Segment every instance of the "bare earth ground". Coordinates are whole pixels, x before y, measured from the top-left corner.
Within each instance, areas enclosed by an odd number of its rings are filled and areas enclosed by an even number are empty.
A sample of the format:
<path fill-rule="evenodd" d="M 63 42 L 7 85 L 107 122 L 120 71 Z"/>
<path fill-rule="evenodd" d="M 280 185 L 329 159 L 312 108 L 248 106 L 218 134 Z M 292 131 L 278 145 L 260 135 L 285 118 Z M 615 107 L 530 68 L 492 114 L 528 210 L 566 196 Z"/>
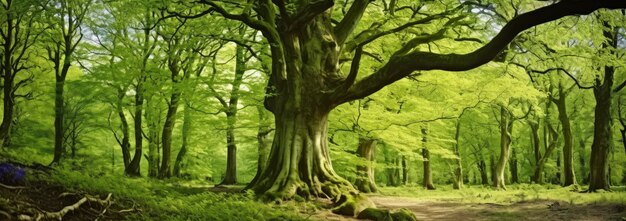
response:
<path fill-rule="evenodd" d="M 432 201 L 428 200 L 404 197 L 384 196 L 370 196 L 370 199 L 376 204 L 378 208 L 395 209 L 405 208 L 411 210 L 419 220 L 435 220 L 450 221 L 465 220 L 469 221 L 478 220 L 522 220 L 526 221 L 541 220 L 564 220 L 597 221 L 611 220 L 620 221 L 626 221 L 626 205 L 620 204 L 606 204 L 602 203 L 583 205 L 571 205 L 566 202 L 562 202 L 542 200 L 534 200 L 515 203 L 508 205 L 493 204 L 489 203 L 483 204 L 450 202 Z M 315 217 L 324 220 L 333 220 L 337 221 L 346 220 L 357 220 L 352 218 L 337 215 L 324 211 Z"/>

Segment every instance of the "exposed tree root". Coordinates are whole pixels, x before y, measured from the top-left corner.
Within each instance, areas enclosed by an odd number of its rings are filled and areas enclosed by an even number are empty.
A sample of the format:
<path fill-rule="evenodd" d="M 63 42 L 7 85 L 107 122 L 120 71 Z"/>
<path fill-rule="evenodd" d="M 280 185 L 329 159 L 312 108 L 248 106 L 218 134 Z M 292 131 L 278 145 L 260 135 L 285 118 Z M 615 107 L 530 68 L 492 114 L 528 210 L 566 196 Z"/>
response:
<path fill-rule="evenodd" d="M 335 202 L 336 207 L 332 209 L 333 213 L 342 215 L 351 216 L 355 217 L 356 216 L 363 211 L 369 208 L 375 208 L 375 204 L 365 196 L 361 194 L 352 192 L 350 193 L 346 193 L 341 195 L 339 200 Z"/>
<path fill-rule="evenodd" d="M 417 221 L 416 216 L 410 211 L 406 209 L 400 209 L 394 212 L 386 209 L 367 208 L 358 214 L 357 219 L 363 219 L 379 221 Z"/>
<path fill-rule="evenodd" d="M 46 220 L 62 220 L 65 215 L 70 212 L 78 209 L 82 205 L 87 202 L 91 202 L 100 204 L 106 208 L 100 213 L 101 217 L 106 212 L 107 208 L 111 205 L 112 201 L 111 198 L 112 194 L 109 193 L 105 199 L 101 199 L 97 197 L 90 196 L 88 195 L 82 198 L 77 202 L 72 205 L 67 206 L 60 210 L 56 212 L 47 212 L 45 211 L 36 213 L 34 216 L 25 215 L 23 214 L 18 216 L 18 220 L 28 221 L 35 220 L 33 221 Z"/>

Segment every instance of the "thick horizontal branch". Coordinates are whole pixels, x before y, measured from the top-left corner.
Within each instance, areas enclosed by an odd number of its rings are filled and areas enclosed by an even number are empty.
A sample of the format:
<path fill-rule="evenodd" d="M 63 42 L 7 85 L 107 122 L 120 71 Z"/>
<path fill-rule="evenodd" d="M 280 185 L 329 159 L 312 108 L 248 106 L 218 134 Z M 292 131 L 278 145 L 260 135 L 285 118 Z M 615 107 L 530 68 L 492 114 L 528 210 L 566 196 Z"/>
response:
<path fill-rule="evenodd" d="M 579 0 L 577 1 L 563 1 L 528 12 L 516 17 L 506 24 L 498 34 L 488 43 L 482 47 L 468 54 L 440 54 L 429 52 L 416 51 L 404 55 L 392 56 L 388 63 L 371 75 L 354 84 L 352 88 L 337 102 L 340 103 L 362 98 L 376 92 L 382 88 L 409 75 L 414 71 L 427 70 L 464 71 L 478 67 L 492 60 L 521 32 L 531 27 L 535 26 L 567 16 L 588 14 L 601 8 L 614 9 L 626 8 L 626 1 L 604 0 Z"/>

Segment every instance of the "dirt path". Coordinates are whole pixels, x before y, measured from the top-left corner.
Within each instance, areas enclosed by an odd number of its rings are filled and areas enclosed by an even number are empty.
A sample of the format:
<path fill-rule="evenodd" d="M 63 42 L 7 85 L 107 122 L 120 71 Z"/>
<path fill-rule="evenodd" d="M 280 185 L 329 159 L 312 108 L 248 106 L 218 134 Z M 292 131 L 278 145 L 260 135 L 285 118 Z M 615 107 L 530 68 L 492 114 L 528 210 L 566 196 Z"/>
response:
<path fill-rule="evenodd" d="M 411 210 L 420 221 L 429 221 L 433 220 L 442 221 L 456 221 L 460 220 L 469 221 L 489 220 L 498 221 L 514 220 L 535 221 L 553 220 L 592 221 L 604 221 L 608 220 L 621 221 L 625 221 L 626 213 L 626 205 L 614 204 L 605 204 L 571 205 L 566 202 L 561 202 L 542 200 L 520 202 L 509 205 L 491 204 L 475 204 L 467 203 L 436 201 L 404 197 L 380 196 L 368 196 L 376 204 L 378 208 L 395 209 L 405 208 Z M 322 220 L 341 221 L 349 221 L 358 220 L 350 217 L 340 216 L 327 211 L 314 216 Z"/>
<path fill-rule="evenodd" d="M 370 199 L 380 208 L 396 209 L 403 208 L 411 210 L 419 220 L 469 220 L 523 220 L 527 221 L 538 220 L 582 220 L 589 221 L 612 220 L 622 221 L 626 214 L 626 205 L 608 204 L 574 205 L 564 202 L 548 201 L 544 200 L 520 202 L 509 205 L 489 204 L 476 204 L 449 202 L 428 201 L 413 198 L 381 196 L 370 196 Z"/>

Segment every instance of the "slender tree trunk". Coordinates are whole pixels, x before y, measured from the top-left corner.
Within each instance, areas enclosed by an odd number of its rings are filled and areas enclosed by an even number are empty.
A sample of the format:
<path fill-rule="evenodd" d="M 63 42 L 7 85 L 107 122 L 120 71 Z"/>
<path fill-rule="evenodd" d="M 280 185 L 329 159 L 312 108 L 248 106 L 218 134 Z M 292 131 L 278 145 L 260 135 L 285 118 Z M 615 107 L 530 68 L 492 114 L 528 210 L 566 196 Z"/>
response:
<path fill-rule="evenodd" d="M 131 162 L 126 169 L 126 173 L 127 175 L 136 177 L 141 176 L 140 165 L 141 159 L 143 154 L 142 150 L 143 146 L 143 131 L 142 127 L 143 109 L 144 98 L 143 97 L 143 79 L 139 78 L 135 90 L 135 102 L 134 125 L 135 151 L 134 155 Z"/>
<path fill-rule="evenodd" d="M 435 188 L 432 179 L 432 172 L 430 166 L 430 157 L 429 152 L 427 148 L 423 148 L 425 149 L 422 149 L 422 155 L 424 159 L 423 164 L 424 168 L 423 173 L 423 187 L 429 190 L 434 190 Z"/>
<path fill-rule="evenodd" d="M 227 111 L 225 111 L 227 123 L 227 130 L 226 134 L 227 142 L 227 162 L 225 176 L 221 183 L 217 185 L 232 185 L 237 183 L 237 156 L 236 158 L 237 149 L 235 137 L 235 128 L 237 120 L 238 105 L 240 93 L 239 91 L 243 80 L 243 76 L 246 70 L 245 48 L 243 46 L 237 45 L 236 50 L 236 55 L 235 76 L 233 81 L 228 104 L 220 98 L 218 98 Z M 244 37 L 245 29 L 240 29 L 239 32 L 240 36 Z"/>
<path fill-rule="evenodd" d="M 478 166 L 481 178 L 481 184 L 487 186 L 485 185 L 489 185 L 489 180 L 487 170 L 487 166 L 485 161 L 481 156 L 481 158 L 478 162 Z"/>
<path fill-rule="evenodd" d="M 497 189 L 502 189 L 506 190 L 505 181 L 505 168 L 509 159 L 510 151 L 511 138 L 513 122 L 511 118 L 511 114 L 503 107 L 501 107 L 500 132 L 501 137 L 500 142 L 500 156 L 495 171 L 496 172 L 493 187 Z"/>
<path fill-rule="evenodd" d="M 63 126 L 64 114 L 64 85 L 65 81 L 64 77 L 58 76 L 56 77 L 55 98 L 55 116 L 54 125 L 55 131 L 54 152 L 54 156 L 52 164 L 60 163 L 61 159 L 65 153 L 64 142 L 64 130 Z"/>
<path fill-rule="evenodd" d="M 145 112 L 145 117 L 148 124 L 148 155 L 146 156 L 148 163 L 148 176 L 154 178 L 158 176 L 158 172 L 160 168 L 159 163 L 159 144 L 160 138 L 158 132 L 159 130 L 158 125 L 160 125 L 159 120 L 160 116 L 157 111 L 158 105 L 153 104 L 156 103 L 155 99 L 149 98 L 147 101 L 147 109 Z"/>
<path fill-rule="evenodd" d="M 370 193 L 377 192 L 377 187 L 375 181 L 373 165 L 374 161 L 375 149 L 377 141 L 375 139 L 362 137 L 359 140 L 359 144 L 357 150 L 357 155 L 363 162 L 356 166 L 357 176 L 355 184 L 356 188 L 360 191 L 366 193 Z"/>
<path fill-rule="evenodd" d="M 557 132 L 548 120 L 547 116 L 545 121 L 546 127 L 546 132 L 545 141 L 548 145 L 545 150 L 544 155 L 540 157 L 536 165 L 534 173 L 534 177 L 535 183 L 542 184 L 544 183 L 544 170 L 546 162 L 550 159 L 552 153 L 556 148 L 558 144 L 559 135 Z"/>
<path fill-rule="evenodd" d="M 387 186 L 398 186 L 399 184 L 399 176 L 398 178 L 399 173 L 396 173 L 398 169 L 397 170 L 396 156 L 392 157 L 388 156 L 388 154 L 389 153 L 385 154 L 385 162 L 388 167 L 386 170 L 387 176 Z"/>
<path fill-rule="evenodd" d="M 586 143 L 584 138 L 580 138 L 582 139 L 579 139 L 579 145 L 580 149 L 579 154 L 579 162 L 581 173 L 583 174 L 582 179 L 582 184 L 588 184 L 589 178 L 589 172 L 586 166 L 587 160 L 586 152 L 585 147 L 586 146 L 585 143 Z"/>
<path fill-rule="evenodd" d="M 124 168 L 128 168 L 130 161 L 130 150 L 129 131 L 129 127 L 123 107 L 123 99 L 125 95 L 125 91 L 121 89 L 118 89 L 118 94 L 116 106 L 116 110 L 121 123 L 122 137 L 121 141 L 118 140 L 119 144 L 121 148 L 123 158 Z M 127 170 L 124 171 L 128 176 Z"/>
<path fill-rule="evenodd" d="M 456 123 L 454 151 L 456 157 L 455 161 L 456 167 L 454 171 L 454 176 L 453 189 L 462 189 L 463 187 L 463 171 L 460 152 L 459 147 L 460 146 L 459 141 L 461 125 L 461 123 L 460 119 L 457 119 Z"/>
<path fill-rule="evenodd" d="M 3 117 L 2 122 L 0 125 L 0 139 L 2 147 L 8 147 L 11 142 L 11 135 L 13 118 L 15 107 L 15 101 L 13 95 L 14 80 L 12 75 L 10 66 L 7 66 L 6 61 L 4 65 L 3 82 Z M 5 54 L 5 61 L 10 58 Z"/>
<path fill-rule="evenodd" d="M 0 125 L 0 139 L 2 147 L 10 147 L 13 118 L 15 109 L 14 90 L 14 83 L 15 73 L 13 73 L 14 58 L 13 53 L 13 47 L 17 39 L 13 39 L 14 33 L 19 30 L 15 30 L 16 26 L 14 22 L 15 16 L 12 12 L 14 10 L 7 10 L 5 14 L 7 19 L 2 22 L 6 22 L 6 35 L 4 35 L 2 40 L 4 40 L 2 55 L 3 60 L 2 65 L 3 93 L 3 117 L 2 122 Z M 6 3 L 11 4 L 11 0 Z"/>
<path fill-rule="evenodd" d="M 191 123 L 191 110 L 188 104 L 186 104 L 183 113 L 182 137 L 182 144 L 180 149 L 178 153 L 174 164 L 173 175 L 177 177 L 181 177 L 181 171 L 184 166 L 185 157 L 188 151 L 189 135 L 192 126 Z"/>
<path fill-rule="evenodd" d="M 402 176 L 401 169 L 401 156 L 395 156 L 393 160 L 394 167 L 392 169 L 393 185 L 391 186 L 401 186 L 402 184 L 402 179 L 401 174 Z"/>
<path fill-rule="evenodd" d="M 608 175 L 609 162 L 608 158 L 612 143 L 611 109 L 612 89 L 614 78 L 615 66 L 604 66 L 604 78 L 602 83 L 600 79 L 596 78 L 596 83 L 593 90 L 596 101 L 594 127 L 594 138 L 591 149 L 589 188 L 589 192 L 594 192 L 600 189 L 610 190 Z M 604 27 L 608 30 L 602 31 L 606 40 L 602 45 L 602 49 L 612 48 L 616 48 L 617 44 L 617 35 L 615 29 L 608 22 L 604 22 Z"/>
<path fill-rule="evenodd" d="M 557 151 L 556 157 L 556 167 L 557 169 L 552 183 L 561 185 L 561 153 L 557 153 L 561 151 Z"/>
<path fill-rule="evenodd" d="M 171 159 L 171 155 L 172 135 L 174 127 L 175 127 L 177 110 L 180 97 L 180 92 L 174 91 L 171 96 L 163 128 L 161 137 L 162 143 L 162 153 L 161 164 L 159 169 L 159 173 L 158 177 L 162 179 L 166 178 L 170 178 L 172 176 Z"/>
<path fill-rule="evenodd" d="M 257 143 L 258 148 L 257 151 L 258 155 L 257 166 L 257 171 L 254 179 L 258 179 L 258 177 L 262 174 L 265 169 L 267 164 L 267 160 L 269 152 L 270 142 L 268 143 L 269 135 L 273 130 L 268 122 L 268 114 L 264 108 L 258 105 L 257 108 L 259 119 L 259 125 L 257 133 Z M 251 183 L 255 183 L 257 181 L 252 179 Z"/>
<path fill-rule="evenodd" d="M 529 121 L 528 120 L 528 122 L 531 129 L 531 135 L 534 157 L 534 172 L 532 177 L 531 175 L 531 181 L 534 183 L 541 183 L 542 178 L 541 177 L 543 167 L 539 165 L 541 164 L 540 162 L 542 157 L 540 149 L 539 125 L 539 123 L 534 121 Z"/>
<path fill-rule="evenodd" d="M 408 180 L 409 172 L 407 163 L 406 156 L 403 155 L 402 158 L 402 176 L 403 178 L 402 183 L 403 185 L 407 185 L 408 184 Z"/>
<path fill-rule="evenodd" d="M 496 168 L 496 162 L 495 158 L 494 153 L 490 153 L 490 180 L 493 186 L 495 184 L 497 180 L 496 179 L 496 173 L 497 175 Z"/>
<path fill-rule="evenodd" d="M 563 147 L 564 176 L 564 181 L 563 185 L 566 186 L 576 184 L 576 180 L 573 161 L 573 139 L 571 126 L 569 118 L 567 111 L 566 103 L 567 93 L 563 90 L 563 86 L 560 81 L 559 90 L 559 99 L 553 100 L 557 107 L 559 115 L 559 120 L 562 127 L 564 144 Z"/>
<path fill-rule="evenodd" d="M 432 177 L 432 172 L 430 166 L 430 160 L 431 160 L 429 152 L 429 151 L 427 147 L 428 138 L 427 140 L 428 131 L 424 126 L 421 130 L 422 136 L 423 136 L 422 140 L 423 146 L 422 152 L 423 162 L 423 187 L 429 190 L 434 190 L 435 188 L 433 184 Z"/>
<path fill-rule="evenodd" d="M 518 163 L 516 151 L 516 148 L 512 147 L 511 148 L 511 158 L 509 164 L 510 164 L 511 182 L 512 183 L 519 183 L 518 170 Z"/>
<path fill-rule="evenodd" d="M 227 160 L 226 171 L 223 181 L 218 185 L 232 185 L 237 184 L 237 175 L 236 158 L 237 147 L 235 141 L 234 125 L 231 123 L 229 123 L 227 130 Z M 227 116 L 229 122 L 235 122 L 235 117 L 231 114 Z"/>

